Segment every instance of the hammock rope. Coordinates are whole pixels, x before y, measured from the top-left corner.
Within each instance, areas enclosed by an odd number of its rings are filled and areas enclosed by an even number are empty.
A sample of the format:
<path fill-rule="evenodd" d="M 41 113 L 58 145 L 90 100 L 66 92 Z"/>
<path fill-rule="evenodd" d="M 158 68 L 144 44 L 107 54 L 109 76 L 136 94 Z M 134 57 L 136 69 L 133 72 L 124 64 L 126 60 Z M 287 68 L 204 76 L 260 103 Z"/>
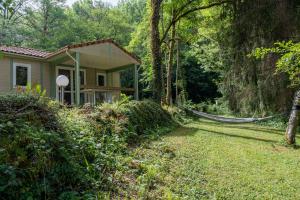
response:
<path fill-rule="evenodd" d="M 250 123 L 262 121 L 268 120 L 274 118 L 274 116 L 272 116 L 261 118 L 231 118 L 220 116 L 215 115 L 202 112 L 193 110 L 185 109 L 188 111 L 194 114 L 194 115 L 208 119 L 219 122 L 228 123 Z"/>

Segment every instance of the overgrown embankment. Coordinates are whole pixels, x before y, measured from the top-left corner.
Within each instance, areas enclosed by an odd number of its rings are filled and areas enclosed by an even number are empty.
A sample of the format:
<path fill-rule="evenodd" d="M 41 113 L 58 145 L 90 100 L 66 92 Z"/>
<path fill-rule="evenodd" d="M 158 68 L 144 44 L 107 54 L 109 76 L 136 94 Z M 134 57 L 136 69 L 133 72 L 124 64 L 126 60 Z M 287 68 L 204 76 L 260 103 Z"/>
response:
<path fill-rule="evenodd" d="M 170 127 L 175 124 L 170 114 L 151 101 L 139 102 L 122 101 L 115 104 L 105 104 L 96 108 L 79 108 L 67 109 L 48 99 L 30 94 L 8 94 L 0 96 L 0 199 L 88 199 L 103 198 L 116 190 L 119 180 L 116 176 L 117 171 L 122 171 L 124 160 L 129 144 L 136 142 L 146 134 L 151 134 L 159 127 Z"/>

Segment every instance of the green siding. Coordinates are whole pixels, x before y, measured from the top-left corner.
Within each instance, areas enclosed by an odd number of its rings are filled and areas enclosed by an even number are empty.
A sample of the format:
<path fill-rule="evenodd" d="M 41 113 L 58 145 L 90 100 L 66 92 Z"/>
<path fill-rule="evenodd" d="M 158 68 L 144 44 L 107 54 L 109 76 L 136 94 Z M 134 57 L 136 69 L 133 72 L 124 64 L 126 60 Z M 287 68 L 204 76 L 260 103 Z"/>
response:
<path fill-rule="evenodd" d="M 12 91 L 13 87 L 13 62 L 14 62 L 12 57 L 11 59 L 10 57 L 10 88 Z"/>
<path fill-rule="evenodd" d="M 50 65 L 50 97 L 54 98 L 55 100 L 56 96 L 56 85 L 55 81 L 56 77 L 55 70 L 55 66 L 52 62 Z"/>
<path fill-rule="evenodd" d="M 40 82 L 41 88 L 43 91 L 44 87 L 44 64 L 42 63 L 40 63 Z"/>

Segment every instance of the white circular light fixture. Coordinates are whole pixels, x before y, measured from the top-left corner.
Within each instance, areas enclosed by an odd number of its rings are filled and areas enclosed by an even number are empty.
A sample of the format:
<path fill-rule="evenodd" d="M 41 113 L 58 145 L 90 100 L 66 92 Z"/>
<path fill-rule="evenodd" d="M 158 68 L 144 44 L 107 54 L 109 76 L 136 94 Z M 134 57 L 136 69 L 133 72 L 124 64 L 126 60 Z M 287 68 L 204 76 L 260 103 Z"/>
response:
<path fill-rule="evenodd" d="M 56 82 L 57 86 L 61 87 L 65 87 L 68 86 L 69 82 L 69 80 L 67 76 L 63 75 L 59 75 L 56 79 Z"/>

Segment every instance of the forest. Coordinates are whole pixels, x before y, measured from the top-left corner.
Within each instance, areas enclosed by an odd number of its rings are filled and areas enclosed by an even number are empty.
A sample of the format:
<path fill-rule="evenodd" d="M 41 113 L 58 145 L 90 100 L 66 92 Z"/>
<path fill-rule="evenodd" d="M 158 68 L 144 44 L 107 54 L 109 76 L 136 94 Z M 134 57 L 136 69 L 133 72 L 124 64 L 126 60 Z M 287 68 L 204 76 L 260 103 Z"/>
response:
<path fill-rule="evenodd" d="M 194 104 L 203 102 L 214 103 L 216 99 L 231 111 L 237 114 L 247 116 L 286 112 L 290 110 L 294 90 L 286 73 L 276 73 L 275 65 L 278 56 L 273 54 L 262 60 L 247 56 L 257 47 L 270 47 L 277 41 L 292 41 L 297 42 L 299 38 L 299 2 L 295 0 L 284 0 L 272 1 L 268 0 L 242 1 L 237 0 L 229 1 L 221 1 L 197 0 L 193 1 L 181 0 L 179 1 L 162 1 L 158 13 L 160 17 L 158 23 L 161 70 L 161 94 L 166 103 L 175 103 L 180 99 L 186 101 L 191 100 Z M 67 6 L 65 1 L 47 0 L 2 0 L 0 38 L 1 44 L 34 48 L 50 51 L 70 44 L 100 39 L 111 38 L 139 56 L 142 61 L 140 73 L 140 96 L 147 98 L 156 90 L 151 66 L 150 19 L 152 10 L 150 1 L 140 0 L 122 0 L 116 7 L 106 2 L 86 0 L 76 2 L 71 6 Z"/>
<path fill-rule="evenodd" d="M 120 0 L 116 3 L 102 0 L 79 0 L 72 2 L 64 0 L 0 0 L 0 47 L 21 47 L 53 52 L 68 45 L 107 39 L 112 39 L 127 51 L 136 55 L 141 62 L 135 69 L 137 76 L 131 68 L 120 72 L 120 83 L 128 89 L 136 84 L 134 77 L 138 82 L 138 99 L 120 93 L 120 98 L 115 102 L 105 102 L 96 106 L 89 105 L 70 106 L 46 97 L 40 85 L 17 88 L 17 92 L 0 93 L 0 199 L 184 199 L 300 199 L 300 173 L 296 166 L 300 163 L 298 139 L 300 116 L 300 0 Z M 7 55 L 0 50 L 0 61 Z M 4 82 L 0 79 L 0 88 Z"/>

